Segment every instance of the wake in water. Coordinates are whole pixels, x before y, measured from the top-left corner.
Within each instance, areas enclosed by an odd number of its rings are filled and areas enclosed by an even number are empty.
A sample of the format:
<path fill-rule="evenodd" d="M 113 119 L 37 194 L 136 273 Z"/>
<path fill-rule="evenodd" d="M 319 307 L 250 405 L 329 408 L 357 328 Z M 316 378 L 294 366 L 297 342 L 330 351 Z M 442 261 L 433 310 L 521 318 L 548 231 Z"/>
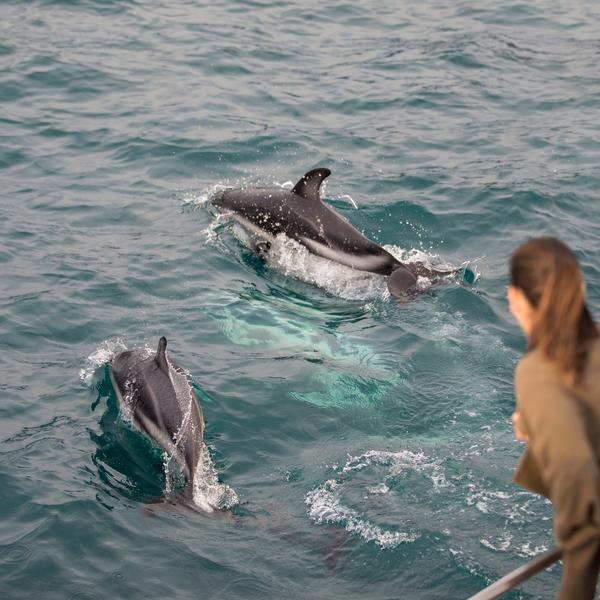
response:
<path fill-rule="evenodd" d="M 384 549 L 392 549 L 403 543 L 415 542 L 421 535 L 410 526 L 402 526 L 405 531 L 376 524 L 369 515 L 370 509 L 378 513 L 369 504 L 376 505 L 381 498 L 391 496 L 404 476 L 417 474 L 428 481 L 435 491 L 448 486 L 442 467 L 438 462 L 427 458 L 423 453 L 415 453 L 407 450 L 396 452 L 372 450 L 357 456 L 350 456 L 343 466 L 334 466 L 335 476 L 305 495 L 305 501 L 309 518 L 317 524 L 331 523 L 341 525 L 350 533 L 357 534 L 367 542 L 372 542 Z M 375 481 L 369 480 L 368 486 L 359 478 L 359 474 L 375 469 Z M 349 498 L 354 494 L 353 504 L 361 503 L 359 507 L 350 506 Z M 357 494 L 357 484 L 360 488 Z"/>
<path fill-rule="evenodd" d="M 119 415 L 133 430 L 145 432 L 150 439 L 161 447 L 167 495 L 171 495 L 179 486 L 181 476 L 185 474 L 187 496 L 199 508 L 207 512 L 231 508 L 239 502 L 237 495 L 233 489 L 219 482 L 217 473 L 203 439 L 204 424 L 201 410 L 188 379 L 188 373 L 166 358 L 166 338 L 161 338 L 157 352 L 147 347 L 126 351 L 123 342 L 106 341 L 87 358 L 86 365 L 80 372 L 80 379 L 87 385 L 91 384 L 95 370 L 110 363 L 113 386 L 119 400 Z"/>

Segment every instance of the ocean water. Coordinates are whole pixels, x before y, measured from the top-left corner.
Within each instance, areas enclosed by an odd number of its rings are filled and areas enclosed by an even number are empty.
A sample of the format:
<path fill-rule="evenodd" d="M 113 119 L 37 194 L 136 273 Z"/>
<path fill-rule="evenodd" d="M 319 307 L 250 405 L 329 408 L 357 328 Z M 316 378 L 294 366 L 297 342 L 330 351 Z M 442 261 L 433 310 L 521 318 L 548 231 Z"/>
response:
<path fill-rule="evenodd" d="M 429 2 L 237 0 L 207 2 L 183 0 L 0 1 L 0 511 L 0 597 L 13 599 L 204 598 L 210 599 L 465 598 L 552 545 L 552 511 L 549 503 L 516 487 L 510 480 L 522 448 L 511 436 L 512 372 L 526 345 L 506 306 L 507 263 L 511 250 L 530 235 L 557 234 L 575 248 L 586 275 L 590 308 L 600 316 L 600 5 L 593 0 L 512 2 L 433 0 Z M 213 210 L 207 200 L 219 186 L 289 185 L 318 165 L 333 170 L 322 196 L 366 235 L 404 257 L 457 266 L 470 260 L 481 276 L 472 287 L 448 280 L 401 307 L 388 298 L 383 280 L 314 258 L 288 240 L 280 240 L 265 265 L 246 247 L 243 233 Z M 171 484 L 162 455 L 119 414 L 109 375 L 109 359 L 124 348 L 155 347 L 161 334 L 167 336 L 171 355 L 189 374 L 206 416 L 207 480 L 224 510 L 210 514 L 156 505 Z M 558 565 L 507 597 L 548 599 L 559 585 Z"/>

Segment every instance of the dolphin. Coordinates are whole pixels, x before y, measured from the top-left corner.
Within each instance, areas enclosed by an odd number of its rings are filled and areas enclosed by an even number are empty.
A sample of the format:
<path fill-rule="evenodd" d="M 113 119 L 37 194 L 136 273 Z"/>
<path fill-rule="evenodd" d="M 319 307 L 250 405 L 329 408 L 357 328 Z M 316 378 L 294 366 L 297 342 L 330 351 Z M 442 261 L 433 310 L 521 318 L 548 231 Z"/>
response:
<path fill-rule="evenodd" d="M 166 352 L 167 342 L 166 337 L 160 337 L 156 354 L 144 349 L 135 349 L 122 352 L 113 359 L 111 367 L 111 379 L 118 397 L 119 405 L 124 411 L 130 413 L 133 426 L 145 434 L 178 463 L 187 482 L 183 495 L 188 499 L 193 499 L 194 476 L 204 449 L 203 441 L 204 423 L 202 412 L 194 392 L 183 370 L 173 362 L 168 360 Z"/>
<path fill-rule="evenodd" d="M 413 290 L 419 276 L 431 277 L 452 274 L 454 270 L 442 271 L 428 268 L 420 263 L 402 263 L 378 244 L 368 239 L 331 207 L 322 202 L 320 195 L 321 183 L 332 173 L 328 168 L 317 168 L 306 173 L 291 190 L 277 187 L 229 189 L 217 192 L 211 199 L 212 204 L 220 210 L 230 211 L 240 224 L 266 240 L 257 244 L 256 249 L 261 255 L 270 248 L 272 238 L 282 233 L 302 244 L 312 253 L 358 270 L 388 276 L 387 286 L 393 297 L 401 298 Z"/>

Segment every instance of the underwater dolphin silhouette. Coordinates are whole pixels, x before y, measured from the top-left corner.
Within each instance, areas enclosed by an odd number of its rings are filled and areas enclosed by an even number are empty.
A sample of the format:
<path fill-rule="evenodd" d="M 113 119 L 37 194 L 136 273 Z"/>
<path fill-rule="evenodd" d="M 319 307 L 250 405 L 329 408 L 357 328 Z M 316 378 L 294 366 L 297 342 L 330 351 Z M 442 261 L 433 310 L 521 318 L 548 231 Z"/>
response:
<path fill-rule="evenodd" d="M 417 276 L 435 276 L 453 274 L 455 270 L 443 271 L 431 269 L 420 263 L 403 264 L 378 244 L 368 239 L 332 208 L 320 199 L 320 185 L 332 172 L 326 168 L 317 168 L 306 173 L 290 191 L 279 187 L 267 188 L 244 188 L 219 191 L 211 199 L 212 204 L 219 209 L 231 211 L 238 222 L 268 241 L 257 244 L 256 248 L 259 253 L 264 253 L 270 246 L 270 239 L 282 233 L 302 244 L 312 253 L 358 270 L 388 276 L 387 286 L 393 296 L 399 298 L 411 290 L 417 282 Z"/>
<path fill-rule="evenodd" d="M 131 413 L 133 426 L 144 433 L 176 460 L 181 468 L 187 483 L 184 493 L 185 498 L 193 498 L 194 475 L 203 451 L 203 440 L 204 422 L 201 408 L 184 372 L 179 366 L 166 358 L 167 339 L 161 336 L 156 354 L 148 354 L 147 349 L 135 349 L 122 352 L 113 359 L 111 367 L 111 378 L 118 397 L 119 405 Z"/>

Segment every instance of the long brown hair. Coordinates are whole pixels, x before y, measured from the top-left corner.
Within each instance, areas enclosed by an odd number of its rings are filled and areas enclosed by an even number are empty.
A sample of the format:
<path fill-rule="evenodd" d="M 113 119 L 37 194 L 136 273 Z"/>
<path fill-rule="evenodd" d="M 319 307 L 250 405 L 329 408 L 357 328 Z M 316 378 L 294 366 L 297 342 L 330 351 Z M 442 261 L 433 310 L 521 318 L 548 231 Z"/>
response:
<path fill-rule="evenodd" d="M 516 249 L 511 258 L 511 285 L 521 289 L 536 312 L 535 319 L 529 339 L 529 348 L 540 350 L 546 358 L 558 368 L 567 384 L 578 385 L 584 368 L 591 341 L 599 336 L 598 329 L 585 303 L 585 284 L 581 270 L 574 254 L 566 244 L 556 238 L 548 237 L 540 237 L 526 242 Z"/>

